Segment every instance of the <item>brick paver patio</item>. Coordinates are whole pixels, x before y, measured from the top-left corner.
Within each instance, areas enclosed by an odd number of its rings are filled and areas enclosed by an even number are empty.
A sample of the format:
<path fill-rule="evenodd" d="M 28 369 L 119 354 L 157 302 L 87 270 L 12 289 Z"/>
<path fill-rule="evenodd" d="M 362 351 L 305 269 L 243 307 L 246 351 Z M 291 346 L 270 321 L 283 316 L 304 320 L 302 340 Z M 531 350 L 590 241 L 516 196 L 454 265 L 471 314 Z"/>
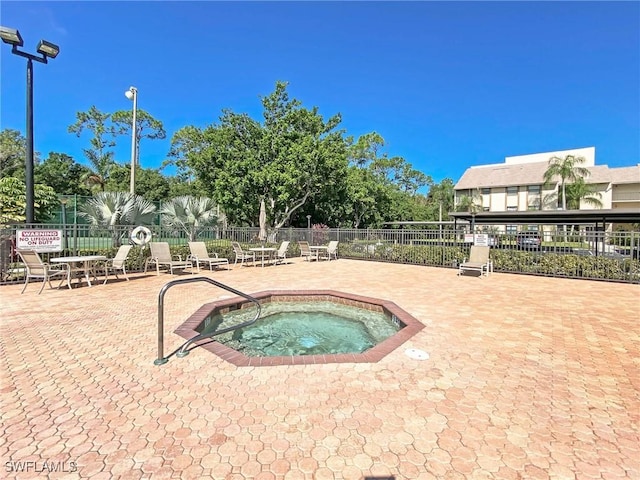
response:
<path fill-rule="evenodd" d="M 343 260 L 313 263 L 296 260 L 291 264 L 265 268 L 241 267 L 204 274 L 248 293 L 271 289 L 330 289 L 391 300 L 412 314 L 427 327 L 378 363 L 237 367 L 200 348 L 156 367 L 157 293 L 167 281 L 184 276 L 133 274 L 130 282 L 119 281 L 71 290 L 45 288 L 41 296 L 32 284 L 22 296 L 18 285 L 0 287 L 1 319 L 2 427 L 0 451 L 3 478 L 79 478 L 360 479 L 370 476 L 404 479 L 589 479 L 640 478 L 640 330 L 639 326 L 640 286 L 501 274 L 482 279 L 471 276 L 457 277 L 455 270 Z M 176 287 L 167 294 L 166 351 L 171 352 L 184 341 L 172 331 L 202 304 L 229 294 L 202 283 Z M 411 347 L 429 353 L 428 360 L 413 360 L 404 352 Z"/>

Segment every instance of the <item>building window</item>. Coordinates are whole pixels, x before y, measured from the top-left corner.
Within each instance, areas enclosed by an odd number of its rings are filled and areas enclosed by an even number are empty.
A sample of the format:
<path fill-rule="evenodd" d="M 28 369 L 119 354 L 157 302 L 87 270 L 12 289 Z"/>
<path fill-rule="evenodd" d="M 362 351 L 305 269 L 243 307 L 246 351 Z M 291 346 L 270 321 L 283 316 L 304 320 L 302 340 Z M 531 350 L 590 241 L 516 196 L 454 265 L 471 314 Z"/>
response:
<path fill-rule="evenodd" d="M 491 197 L 491 189 L 489 188 L 482 188 L 481 192 L 482 200 L 482 210 L 485 211 L 489 211 L 490 209 Z"/>
<path fill-rule="evenodd" d="M 517 232 L 517 226 L 515 225 L 506 225 L 506 226 L 505 230 L 506 234 L 515 235 Z"/>
<path fill-rule="evenodd" d="M 518 187 L 507 187 L 506 192 L 507 190 L 507 194 L 506 203 L 507 211 L 517 210 L 518 204 Z"/>
<path fill-rule="evenodd" d="M 527 210 L 541 210 L 541 189 L 540 185 L 529 185 L 527 193 Z"/>

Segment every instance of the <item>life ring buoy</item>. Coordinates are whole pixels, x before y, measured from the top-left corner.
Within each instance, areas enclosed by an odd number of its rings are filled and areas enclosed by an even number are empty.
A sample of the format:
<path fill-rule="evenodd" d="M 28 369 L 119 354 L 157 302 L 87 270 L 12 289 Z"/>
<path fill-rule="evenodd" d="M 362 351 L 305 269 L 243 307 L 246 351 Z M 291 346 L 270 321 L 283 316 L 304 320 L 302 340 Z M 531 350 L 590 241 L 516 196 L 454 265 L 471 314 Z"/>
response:
<path fill-rule="evenodd" d="M 142 226 L 138 226 L 132 231 L 131 236 L 131 240 L 137 245 L 145 245 L 150 242 L 152 236 L 152 232 L 146 227 Z"/>

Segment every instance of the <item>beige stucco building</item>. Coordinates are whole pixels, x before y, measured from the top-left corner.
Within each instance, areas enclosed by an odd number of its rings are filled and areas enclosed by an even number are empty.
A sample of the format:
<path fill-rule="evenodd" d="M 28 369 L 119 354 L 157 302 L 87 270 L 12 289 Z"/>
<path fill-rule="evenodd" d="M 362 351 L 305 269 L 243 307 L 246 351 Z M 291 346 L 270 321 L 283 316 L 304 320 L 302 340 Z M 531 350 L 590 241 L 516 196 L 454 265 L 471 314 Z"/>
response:
<path fill-rule="evenodd" d="M 591 173 L 585 180 L 602 204 L 601 209 L 640 208 L 640 163 L 633 166 L 611 168 L 606 165 L 595 165 L 595 147 L 576 149 L 507 157 L 504 163 L 476 166 L 467 169 L 455 186 L 456 205 L 465 196 L 471 196 L 480 211 L 499 211 L 554 210 L 559 208 L 558 199 L 559 180 L 550 185 L 545 185 L 543 179 L 549 161 L 553 156 L 562 158 L 571 155 L 583 157 L 586 161 L 579 166 L 586 167 Z M 579 209 L 584 210 L 597 208 L 582 200 Z M 517 228 L 507 226 L 507 231 L 513 231 Z"/>

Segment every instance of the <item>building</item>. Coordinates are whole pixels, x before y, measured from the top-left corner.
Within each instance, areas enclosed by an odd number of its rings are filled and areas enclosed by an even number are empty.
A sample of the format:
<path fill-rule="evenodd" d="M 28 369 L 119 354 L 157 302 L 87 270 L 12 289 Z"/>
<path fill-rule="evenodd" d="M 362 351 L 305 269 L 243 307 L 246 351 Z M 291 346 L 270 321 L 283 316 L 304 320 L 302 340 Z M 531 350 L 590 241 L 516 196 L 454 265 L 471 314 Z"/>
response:
<path fill-rule="evenodd" d="M 596 208 L 588 201 L 583 199 L 580 203 L 580 210 L 640 208 L 640 163 L 634 166 L 611 168 L 606 165 L 595 165 L 595 147 L 583 148 L 510 157 L 506 157 L 504 163 L 469 167 L 465 172 L 455 186 L 455 200 L 457 206 L 464 197 L 471 198 L 476 211 L 497 212 L 539 210 L 555 210 L 562 207 L 559 198 L 560 183 L 558 178 L 553 184 L 545 185 L 543 178 L 552 157 L 564 158 L 568 155 L 583 157 L 586 161 L 579 166 L 589 169 L 590 173 L 584 180 L 591 191 L 590 195 L 598 199 L 602 205 Z M 517 231 L 517 226 L 506 226 L 506 231 L 510 233 Z M 527 229 L 537 229 L 533 225 Z"/>

